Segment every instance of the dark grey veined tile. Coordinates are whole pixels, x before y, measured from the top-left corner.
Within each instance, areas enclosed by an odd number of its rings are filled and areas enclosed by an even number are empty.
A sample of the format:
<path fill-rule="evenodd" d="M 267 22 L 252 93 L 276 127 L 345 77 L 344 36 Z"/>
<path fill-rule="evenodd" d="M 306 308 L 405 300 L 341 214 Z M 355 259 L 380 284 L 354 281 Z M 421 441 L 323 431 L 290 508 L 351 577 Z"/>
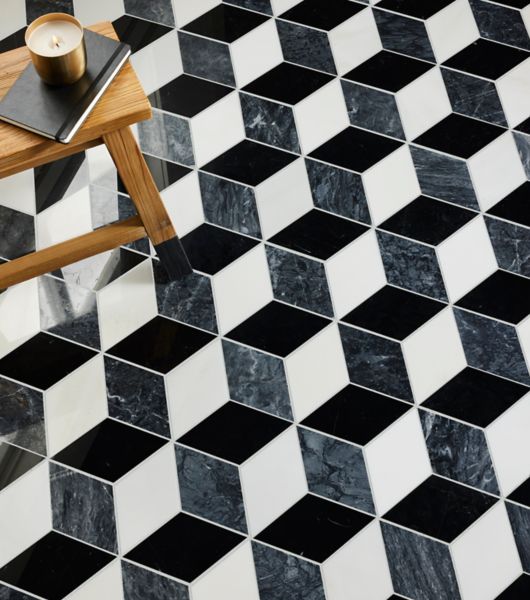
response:
<path fill-rule="evenodd" d="M 131 15 L 136 16 L 172 27 L 175 27 L 175 22 L 172 7 L 171 0 L 151 0 L 150 2 L 146 3 L 141 0 L 124 0 L 124 7 L 126 12 Z"/>
<path fill-rule="evenodd" d="M 189 592 L 187 586 L 179 582 L 152 571 L 140 567 L 127 561 L 121 562 L 124 596 L 124 600 L 189 600 Z"/>
<path fill-rule="evenodd" d="M 271 4 L 271 0 L 225 0 L 226 3 L 245 8 L 266 14 L 271 15 L 273 14 Z"/>
<path fill-rule="evenodd" d="M 516 46 L 525 49 L 530 50 L 530 39 L 520 12 L 509 7 L 483 0 L 469 0 L 473 12 L 482 37 L 496 41 Z"/>
<path fill-rule="evenodd" d="M 507 501 L 506 506 L 513 533 L 523 568 L 526 572 L 530 571 L 530 509 L 511 502 Z"/>
<path fill-rule="evenodd" d="M 245 533 L 247 529 L 239 472 L 236 466 L 219 460 L 177 444 L 176 453 L 180 494 L 183 510 L 217 523 Z"/>
<path fill-rule="evenodd" d="M 513 136 L 515 140 L 518 152 L 527 178 L 530 178 L 530 135 L 525 134 L 517 131 L 513 131 Z"/>
<path fill-rule="evenodd" d="M 225 44 L 179 31 L 178 36 L 184 72 L 235 87 L 235 79 L 231 61 L 229 47 Z"/>
<path fill-rule="evenodd" d="M 0 205 L 0 258 L 10 259 L 14 259 L 34 251 L 35 249 L 35 234 L 34 217 L 13 209 Z"/>
<path fill-rule="evenodd" d="M 485 221 L 499 267 L 518 274 L 530 277 L 530 228 L 522 226 L 499 219 L 486 217 Z"/>
<path fill-rule="evenodd" d="M 34 600 L 34 597 L 31 597 L 28 595 L 6 586 L 0 583 L 0 600 Z"/>
<path fill-rule="evenodd" d="M 194 165 L 194 158 L 191 137 L 189 122 L 186 120 L 171 114 L 161 112 L 155 109 L 152 118 L 148 121 L 143 121 L 138 124 L 138 131 L 141 150 L 157 157 L 190 166 Z"/>
<path fill-rule="evenodd" d="M 50 12 L 63 12 L 72 15 L 74 14 L 73 5 L 73 0 L 25 0 L 26 12 L 26 16 L 27 24 L 29 24 L 38 17 Z"/>
<path fill-rule="evenodd" d="M 285 21 L 278 19 L 276 22 L 283 54 L 285 60 L 300 65 L 324 71 L 335 75 L 336 69 L 329 41 L 327 34 L 323 31 L 316 30 L 302 25 Z"/>

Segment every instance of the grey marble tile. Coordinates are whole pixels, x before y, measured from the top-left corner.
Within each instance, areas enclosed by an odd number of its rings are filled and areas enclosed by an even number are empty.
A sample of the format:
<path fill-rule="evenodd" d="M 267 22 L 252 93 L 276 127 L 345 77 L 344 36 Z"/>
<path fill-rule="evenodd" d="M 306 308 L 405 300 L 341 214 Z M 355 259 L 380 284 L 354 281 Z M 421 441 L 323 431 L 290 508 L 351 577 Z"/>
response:
<path fill-rule="evenodd" d="M 100 343 L 98 316 L 95 292 L 74 284 L 69 283 L 46 276 L 40 278 L 38 282 L 39 291 L 40 317 L 41 329 L 71 340 L 99 349 Z"/>
<path fill-rule="evenodd" d="M 325 600 L 325 596 L 320 569 L 317 565 L 306 561 L 300 558 L 269 547 L 259 543 L 253 542 L 252 547 L 260 597 L 261 600 Z"/>
<path fill-rule="evenodd" d="M 416 600 L 460 600 L 460 595 L 448 546 L 436 541 L 386 523 L 381 523 L 382 531 L 391 573 L 394 589 L 398 593 Z"/>
<path fill-rule="evenodd" d="M 142 568 L 126 561 L 121 562 L 124 597 L 124 600 L 189 600 L 189 591 L 186 585 L 157 573 Z"/>
<path fill-rule="evenodd" d="M 465 115 L 507 127 L 507 123 L 497 90 L 493 82 L 448 69 L 442 67 L 441 71 L 453 111 Z"/>
<path fill-rule="evenodd" d="M 325 32 L 278 19 L 276 22 L 283 54 L 285 60 L 291 62 L 304 66 L 324 71 L 332 74 L 336 74 L 336 69 L 328 37 Z"/>
<path fill-rule="evenodd" d="M 190 166 L 193 166 L 194 160 L 190 129 L 188 121 L 175 115 L 161 112 L 153 108 L 153 117 L 149 120 L 138 123 L 138 131 L 141 150 L 157 157 Z"/>
<path fill-rule="evenodd" d="M 143 0 L 124 0 L 124 6 L 126 13 L 135 16 L 166 25 L 174 28 L 175 24 L 171 0 L 150 0 L 148 3 Z"/>
<path fill-rule="evenodd" d="M 435 62 L 435 58 L 424 23 L 418 20 L 412 19 L 393 13 L 378 9 L 374 9 L 374 15 L 382 42 L 383 48 L 401 53 L 418 58 Z"/>
<path fill-rule="evenodd" d="M 14 259 L 31 252 L 35 250 L 35 241 L 34 218 L 33 216 L 0 205 L 0 258 L 10 259 Z"/>
<path fill-rule="evenodd" d="M 158 260 L 153 260 L 156 294 L 159 314 L 217 333 L 217 323 L 210 277 L 194 273 L 175 281 L 169 281 L 167 273 Z"/>
<path fill-rule="evenodd" d="M 46 454 L 46 443 L 44 423 L 44 416 L 43 397 L 42 393 L 16 383 L 0 378 L 0 424 L 0 441 L 6 441 L 41 454 Z"/>
<path fill-rule="evenodd" d="M 318 208 L 365 223 L 370 224 L 371 220 L 365 194 L 361 176 L 355 173 L 313 160 L 306 159 L 305 163 L 309 179 L 313 200 Z"/>
<path fill-rule="evenodd" d="M 516 330 L 513 326 L 459 309 L 454 309 L 455 316 L 462 341 L 468 365 L 529 385 L 530 377 L 519 342 Z"/>
<path fill-rule="evenodd" d="M 235 79 L 230 56 L 229 46 L 212 40 L 202 38 L 179 31 L 178 36 L 184 72 L 214 81 L 232 86 L 235 86 Z"/>
<path fill-rule="evenodd" d="M 505 502 L 509 518 L 524 572 L 530 572 L 530 509 L 508 501 Z"/>
<path fill-rule="evenodd" d="M 478 210 L 479 207 L 466 163 L 461 160 L 448 156 L 429 151 L 423 148 L 411 146 L 411 153 L 422 193 L 469 208 Z"/>
<path fill-rule="evenodd" d="M 342 87 L 351 124 L 373 131 L 402 139 L 406 139 L 394 95 L 345 80 L 341 80 Z"/>
<path fill-rule="evenodd" d="M 478 0 L 469 0 L 476 21 L 481 35 L 484 38 L 530 50 L 530 39 L 522 18 L 520 11 L 488 1 Z"/>
<path fill-rule="evenodd" d="M 388 283 L 441 300 L 448 301 L 442 276 L 434 248 L 423 244 L 396 236 L 385 232 L 377 231 L 377 237 Z"/>
<path fill-rule="evenodd" d="M 421 410 L 420 417 L 433 471 L 438 474 L 490 493 L 499 494 L 499 489 L 483 429 L 476 428 L 430 412 Z"/>
<path fill-rule="evenodd" d="M 530 136 L 519 132 L 512 132 L 514 137 L 518 151 L 523 167 L 525 171 L 526 177 L 530 179 Z"/>
<path fill-rule="evenodd" d="M 207 221 L 241 233 L 261 238 L 261 231 L 255 196 L 253 188 L 234 182 L 222 179 L 206 173 L 199 172 L 199 181 L 205 217 Z"/>
<path fill-rule="evenodd" d="M 0 600 L 34 600 L 34 597 L 31 597 L 25 594 L 1 584 L 0 585 Z"/>
<path fill-rule="evenodd" d="M 350 381 L 380 392 L 388 394 L 404 400 L 412 401 L 413 397 L 401 349 L 400 344 L 391 340 L 339 323 L 339 328 L 346 360 Z"/>
<path fill-rule="evenodd" d="M 111 552 L 117 552 L 117 539 L 112 486 L 101 481 L 69 469 L 55 463 L 50 462 L 50 479 L 53 525 L 56 530 Z"/>
<path fill-rule="evenodd" d="M 168 419 L 168 412 L 163 377 L 126 363 L 105 356 L 104 360 L 109 416 L 166 437 L 170 437 L 170 431 Z"/>
<path fill-rule="evenodd" d="M 287 419 L 293 418 L 283 361 L 276 357 L 265 354 L 251 348 L 223 340 L 223 349 L 229 388 L 230 398 L 244 404 Z"/>
<path fill-rule="evenodd" d="M 63 12 L 72 15 L 74 14 L 73 5 L 73 0 L 25 0 L 26 10 L 26 22 L 29 24 L 38 17 L 50 12 Z"/>
<path fill-rule="evenodd" d="M 294 152 L 300 152 L 298 137 L 293 111 L 291 107 L 254 96 L 250 94 L 241 93 L 240 97 L 246 134 L 248 138 Z"/>
<path fill-rule="evenodd" d="M 525 227 L 504 221 L 500 219 L 485 217 L 486 224 L 499 267 L 525 276 L 530 278 L 530 229 Z"/>
<path fill-rule="evenodd" d="M 351 444 L 346 443 L 314 431 L 299 427 L 298 431 L 306 475 L 310 491 L 330 499 L 367 512 L 375 513 L 369 482 L 363 455 L 362 449 Z"/>
<path fill-rule="evenodd" d="M 265 14 L 272 15 L 273 13 L 271 5 L 271 0 L 225 0 L 226 3 L 256 11 L 261 12 Z"/>
<path fill-rule="evenodd" d="M 181 501 L 183 510 L 225 526 L 247 533 L 246 520 L 239 474 L 239 470 L 236 466 L 176 444 L 176 454 Z"/>
<path fill-rule="evenodd" d="M 333 318 L 333 308 L 325 271 L 324 263 L 275 247 L 266 245 L 266 252 L 273 290 L 274 298 Z"/>

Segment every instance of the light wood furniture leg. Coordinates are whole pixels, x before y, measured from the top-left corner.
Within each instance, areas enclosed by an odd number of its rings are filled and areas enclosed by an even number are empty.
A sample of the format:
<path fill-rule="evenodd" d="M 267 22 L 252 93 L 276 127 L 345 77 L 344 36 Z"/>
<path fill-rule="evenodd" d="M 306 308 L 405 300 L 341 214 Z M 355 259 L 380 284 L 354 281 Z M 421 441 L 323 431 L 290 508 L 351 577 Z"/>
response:
<path fill-rule="evenodd" d="M 147 233 L 162 263 L 171 279 L 177 279 L 192 272 L 190 264 L 165 208 L 157 188 L 137 143 L 130 128 L 125 127 L 103 135 L 103 140 L 111 155 L 121 178 L 135 206 Z"/>

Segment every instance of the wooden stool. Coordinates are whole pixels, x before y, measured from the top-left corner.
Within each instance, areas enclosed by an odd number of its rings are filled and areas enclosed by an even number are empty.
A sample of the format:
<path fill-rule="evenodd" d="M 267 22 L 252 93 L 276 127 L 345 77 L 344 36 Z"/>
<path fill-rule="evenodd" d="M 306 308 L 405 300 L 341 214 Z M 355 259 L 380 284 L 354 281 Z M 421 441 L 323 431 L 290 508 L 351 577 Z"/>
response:
<path fill-rule="evenodd" d="M 129 126 L 134 123 L 151 118 L 151 106 L 131 65 L 127 62 L 102 96 L 70 144 L 62 144 L 0 121 L 0 178 L 62 158 L 104 143 L 111 155 L 120 176 L 137 210 L 138 215 L 16 259 L 0 266 L 0 289 L 5 288 L 100 253 L 148 236 L 171 279 L 176 279 L 191 272 L 190 265 L 136 141 Z M 30 60 L 28 50 L 24 47 L 0 54 L 0 98 L 2 98 Z M 89 27 L 93 31 L 117 39 L 111 23 L 105 22 Z"/>

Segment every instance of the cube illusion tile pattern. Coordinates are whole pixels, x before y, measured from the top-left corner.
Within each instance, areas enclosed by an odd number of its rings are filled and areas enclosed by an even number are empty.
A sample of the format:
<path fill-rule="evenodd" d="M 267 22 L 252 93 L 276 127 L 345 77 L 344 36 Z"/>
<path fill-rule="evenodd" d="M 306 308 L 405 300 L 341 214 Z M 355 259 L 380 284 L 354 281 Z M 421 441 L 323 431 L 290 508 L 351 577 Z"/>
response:
<path fill-rule="evenodd" d="M 109 19 L 133 51 L 131 59 L 153 106 L 153 118 L 133 130 L 195 271 L 184 280 L 170 282 L 147 238 L 0 292 L 0 598 L 8 600 L 410 600 L 522 600 L 530 596 L 530 307 L 530 3 L 526 0 L 175 0 L 60 0 L 8 0 L 0 26 L 0 52 L 22 45 L 24 26 L 42 13 L 60 9 L 88 23 Z M 0 181 L 0 263 L 134 214 L 133 206 L 105 148 L 100 147 Z"/>

